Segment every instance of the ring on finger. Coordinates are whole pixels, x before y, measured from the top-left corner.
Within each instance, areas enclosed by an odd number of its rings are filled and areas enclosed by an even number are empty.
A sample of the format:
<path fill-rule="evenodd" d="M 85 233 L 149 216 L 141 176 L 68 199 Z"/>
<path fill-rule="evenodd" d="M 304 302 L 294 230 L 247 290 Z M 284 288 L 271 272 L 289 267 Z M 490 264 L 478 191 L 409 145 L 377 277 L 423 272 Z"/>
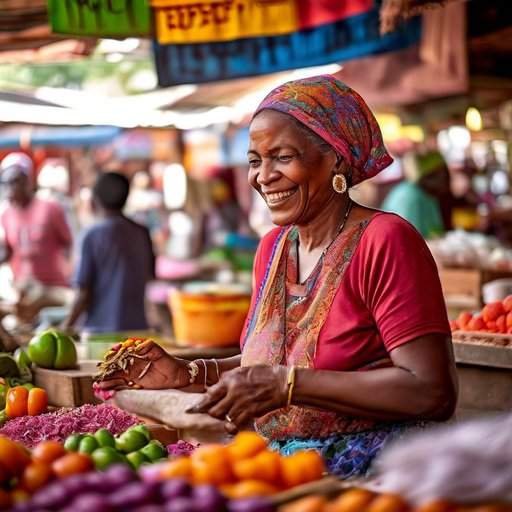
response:
<path fill-rule="evenodd" d="M 229 415 L 230 414 L 226 414 L 225 419 L 228 423 L 234 423 L 232 419 Z"/>

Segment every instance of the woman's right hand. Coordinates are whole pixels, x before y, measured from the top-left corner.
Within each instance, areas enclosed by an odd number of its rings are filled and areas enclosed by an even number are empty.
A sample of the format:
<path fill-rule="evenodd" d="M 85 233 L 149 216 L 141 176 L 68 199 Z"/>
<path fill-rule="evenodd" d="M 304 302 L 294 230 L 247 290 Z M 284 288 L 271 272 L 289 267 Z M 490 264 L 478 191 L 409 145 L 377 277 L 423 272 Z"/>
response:
<path fill-rule="evenodd" d="M 141 349 L 137 351 L 137 355 L 143 356 L 143 359 L 136 358 L 133 365 L 129 366 L 126 371 L 118 370 L 107 378 L 98 382 L 99 387 L 104 390 L 109 390 L 132 389 L 136 386 L 145 389 L 176 389 L 188 386 L 190 377 L 188 369 L 188 362 L 171 356 L 160 346 L 152 340 L 147 340 Z M 151 363 L 146 372 L 140 377 L 144 369 L 150 363 Z"/>

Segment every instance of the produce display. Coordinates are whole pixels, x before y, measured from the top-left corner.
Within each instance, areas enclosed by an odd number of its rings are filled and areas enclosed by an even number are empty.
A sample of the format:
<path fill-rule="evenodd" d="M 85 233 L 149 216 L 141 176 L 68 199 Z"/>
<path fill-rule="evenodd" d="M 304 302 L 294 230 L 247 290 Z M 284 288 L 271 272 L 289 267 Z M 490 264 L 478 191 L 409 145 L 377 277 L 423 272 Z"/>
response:
<path fill-rule="evenodd" d="M 23 386 L 16 386 L 9 389 L 6 396 L 5 416 L 9 419 L 26 416 L 35 416 L 46 412 L 48 404 L 48 396 L 45 390 L 41 388 L 34 387 L 30 385 L 25 385 Z"/>
<path fill-rule="evenodd" d="M 68 453 L 62 444 L 55 441 L 46 441 L 37 445 L 31 453 L 24 446 L 0 435 L 0 508 L 9 508 L 12 504 L 26 502 L 33 493 L 46 486 L 50 481 L 90 471 L 93 467 L 91 456 L 81 453 Z"/>
<path fill-rule="evenodd" d="M 283 457 L 279 453 L 269 450 L 266 441 L 255 432 L 241 432 L 227 446 L 215 444 L 200 446 L 188 457 L 179 457 L 164 464 L 160 472 L 160 477 L 164 479 L 182 478 L 196 485 L 215 485 L 227 496 L 234 499 L 247 498 L 257 496 L 269 496 L 286 489 L 320 479 L 325 471 L 324 461 L 316 451 L 300 451 L 291 456 Z"/>
<path fill-rule="evenodd" d="M 430 501 L 416 507 L 411 507 L 401 496 L 394 494 L 379 494 L 363 489 L 352 489 L 345 492 L 335 499 L 330 500 L 326 497 L 321 495 L 312 495 L 292 502 L 279 508 L 279 512 L 452 512 L 461 511 L 468 512 L 472 511 L 479 512 L 512 512 L 512 505 L 503 503 L 490 503 L 471 506 L 466 505 L 462 506 L 456 503 L 445 500 Z"/>
<path fill-rule="evenodd" d="M 62 370 L 75 368 L 77 364 L 77 354 L 75 345 L 71 337 L 63 333 L 53 330 L 49 330 L 35 336 L 31 340 L 28 346 L 28 355 L 33 363 L 43 368 Z"/>
<path fill-rule="evenodd" d="M 136 417 L 115 407 L 106 404 L 98 405 L 87 404 L 81 407 L 70 409 L 60 409 L 56 411 L 35 416 L 27 416 L 16 418 L 6 422 L 4 426 L 0 428 L 0 435 L 4 435 L 10 439 L 17 441 L 30 448 L 45 440 L 53 440 L 63 442 L 72 434 L 79 433 L 93 433 L 102 428 L 106 429 L 115 435 L 120 434 L 140 422 Z"/>
<path fill-rule="evenodd" d="M 143 464 L 156 462 L 167 458 L 167 449 L 157 440 L 152 440 L 149 432 L 144 425 L 136 425 L 115 437 L 105 428 L 99 429 L 93 434 L 73 434 L 66 439 L 64 446 L 68 451 L 90 454 L 97 470 L 104 470 L 114 464 L 126 463 L 137 469 Z"/>
<path fill-rule="evenodd" d="M 490 303 L 484 306 L 480 312 L 474 314 L 466 311 L 461 313 L 458 318 L 450 323 L 452 331 L 463 330 L 461 331 L 495 333 L 506 334 L 512 334 L 512 295 L 509 295 L 502 301 Z"/>
<path fill-rule="evenodd" d="M 19 512 L 30 512 L 47 510 L 67 512 L 268 512 L 274 512 L 275 508 L 270 502 L 263 498 L 239 501 L 229 501 L 213 486 L 205 485 L 192 487 L 186 482 L 180 479 L 159 482 L 142 480 L 135 472 L 122 465 L 111 466 L 103 473 L 91 472 L 77 475 L 52 483 L 35 493 L 32 498 L 14 509 Z"/>

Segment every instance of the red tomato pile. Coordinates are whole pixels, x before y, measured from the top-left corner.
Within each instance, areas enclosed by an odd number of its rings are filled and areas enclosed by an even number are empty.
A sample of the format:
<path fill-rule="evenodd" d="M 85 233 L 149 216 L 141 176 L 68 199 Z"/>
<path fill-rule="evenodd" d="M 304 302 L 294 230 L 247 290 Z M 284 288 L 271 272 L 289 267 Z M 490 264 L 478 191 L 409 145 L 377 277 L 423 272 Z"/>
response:
<path fill-rule="evenodd" d="M 473 332 L 482 332 L 506 334 L 512 334 L 512 295 L 509 295 L 502 301 L 490 303 L 485 306 L 480 313 L 474 314 L 467 312 L 462 312 L 456 320 L 450 322 L 452 331 L 459 330 Z"/>

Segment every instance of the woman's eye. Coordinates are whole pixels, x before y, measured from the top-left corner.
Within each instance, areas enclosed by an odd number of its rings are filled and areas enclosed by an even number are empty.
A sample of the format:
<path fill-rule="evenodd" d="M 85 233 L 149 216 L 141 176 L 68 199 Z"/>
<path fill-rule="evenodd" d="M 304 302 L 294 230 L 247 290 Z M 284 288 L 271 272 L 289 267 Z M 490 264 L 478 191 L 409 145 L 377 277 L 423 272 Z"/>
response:
<path fill-rule="evenodd" d="M 261 160 L 256 159 L 252 159 L 247 163 L 249 163 L 249 167 L 254 168 L 258 166 L 261 162 Z"/>
<path fill-rule="evenodd" d="M 281 155 L 277 157 L 280 162 L 288 162 L 292 160 L 293 159 L 293 155 Z"/>

